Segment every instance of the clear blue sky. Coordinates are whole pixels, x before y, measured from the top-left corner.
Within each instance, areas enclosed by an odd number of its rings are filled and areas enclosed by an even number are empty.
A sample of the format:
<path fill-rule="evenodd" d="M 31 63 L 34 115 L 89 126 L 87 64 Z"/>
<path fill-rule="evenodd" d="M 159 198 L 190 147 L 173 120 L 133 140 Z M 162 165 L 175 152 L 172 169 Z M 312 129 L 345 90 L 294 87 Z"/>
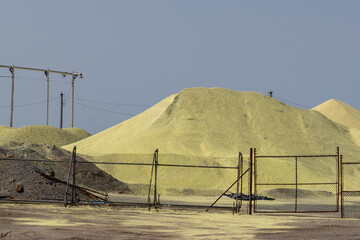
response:
<path fill-rule="evenodd" d="M 107 0 L 95 1 L 6 0 L 1 3 L 0 13 L 1 31 L 1 44 L 0 65 L 12 65 L 68 71 L 78 71 L 84 73 L 84 78 L 76 80 L 77 98 L 99 102 L 140 105 L 153 105 L 168 96 L 190 87 L 220 87 L 241 91 L 254 91 L 266 94 L 272 88 L 276 97 L 306 106 L 313 107 L 331 98 L 339 99 L 360 110 L 360 1 L 305 0 L 301 1 L 219 1 L 204 0 L 200 1 Z M 44 74 L 18 70 L 16 73 L 14 127 L 37 124 L 41 125 L 46 123 L 46 104 L 17 106 L 46 101 L 46 84 Z M 131 116 L 118 113 L 137 114 L 145 110 L 148 106 L 130 106 L 103 104 L 76 100 L 80 102 L 75 106 L 75 125 L 92 133 L 98 132 L 126 120 Z M 70 78 L 51 75 L 51 96 L 50 121 L 51 126 L 59 127 L 59 95 L 62 90 L 70 98 Z M 7 69 L 0 70 L 0 91 L 0 125 L 10 125 L 10 98 L 11 80 Z M 64 127 L 69 127 L 71 123 L 71 103 L 68 99 L 65 106 Z"/>

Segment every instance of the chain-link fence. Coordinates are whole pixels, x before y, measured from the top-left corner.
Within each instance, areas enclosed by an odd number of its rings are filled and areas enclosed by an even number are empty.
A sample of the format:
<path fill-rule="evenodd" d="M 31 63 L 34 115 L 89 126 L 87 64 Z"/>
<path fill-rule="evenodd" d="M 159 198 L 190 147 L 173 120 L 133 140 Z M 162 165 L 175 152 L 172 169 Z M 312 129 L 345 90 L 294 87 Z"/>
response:
<path fill-rule="evenodd" d="M 254 212 L 282 212 L 286 213 L 307 212 L 334 212 L 339 211 L 339 152 L 333 155 L 294 156 L 264 156 L 257 155 L 255 149 L 254 158 Z"/>
<path fill-rule="evenodd" d="M 172 154 L 160 154 L 156 151 L 151 154 L 127 154 L 105 155 L 85 159 L 80 156 L 76 156 L 76 148 L 70 157 L 56 160 L 40 159 L 24 159 L 4 158 L 0 159 L 0 202 L 23 201 L 50 202 L 62 202 L 66 204 L 99 204 L 103 203 L 115 204 L 153 206 L 160 207 L 167 206 L 204 208 L 210 206 L 219 196 L 220 199 L 213 208 L 230 209 L 241 208 L 243 197 L 242 193 L 248 191 L 248 183 L 246 177 L 236 181 L 248 166 L 244 166 L 242 155 L 234 157 L 208 157 L 188 156 Z M 227 189 L 232 183 L 232 187 Z"/>
<path fill-rule="evenodd" d="M 342 171 L 341 186 L 341 217 L 344 218 L 360 218 L 360 162 L 345 162 L 341 161 L 341 173 Z"/>

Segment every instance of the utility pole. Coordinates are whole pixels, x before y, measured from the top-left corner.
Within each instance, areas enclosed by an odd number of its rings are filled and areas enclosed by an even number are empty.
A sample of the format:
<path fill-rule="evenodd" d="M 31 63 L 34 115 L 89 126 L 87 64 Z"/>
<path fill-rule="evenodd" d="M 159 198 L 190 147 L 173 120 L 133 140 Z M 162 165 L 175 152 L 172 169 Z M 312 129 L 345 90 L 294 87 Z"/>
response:
<path fill-rule="evenodd" d="M 10 127 L 14 126 L 13 125 L 13 119 L 14 99 L 14 79 L 15 69 L 26 70 L 37 71 L 44 72 L 47 78 L 47 116 L 46 125 L 48 125 L 49 117 L 49 74 L 52 73 L 60 74 L 64 76 L 65 77 L 68 75 L 72 75 L 72 86 L 73 94 L 72 92 L 73 97 L 72 104 L 73 104 L 72 111 L 72 128 L 74 125 L 74 82 L 77 76 L 80 76 L 80 78 L 84 78 L 83 77 L 82 73 L 74 72 L 70 73 L 70 72 L 59 71 L 47 69 L 30 68 L 26 67 L 2 65 L 0 65 L 0 68 L 8 68 L 12 74 L 12 81 L 11 102 L 11 108 Z"/>
<path fill-rule="evenodd" d="M 47 71 L 43 72 L 45 73 L 47 80 L 47 115 L 46 122 L 46 126 L 48 126 L 49 122 L 49 72 Z"/>
<path fill-rule="evenodd" d="M 63 127 L 63 94 L 64 96 L 63 92 L 60 93 L 61 97 L 61 102 L 60 117 L 60 129 L 64 128 Z"/>
<path fill-rule="evenodd" d="M 74 93 L 75 89 L 74 88 L 74 84 L 75 80 L 78 75 L 75 75 L 73 71 L 72 76 L 72 129 L 74 126 Z"/>
<path fill-rule="evenodd" d="M 13 127 L 13 118 L 14 102 L 14 76 L 15 72 L 13 71 L 15 71 L 14 66 L 10 67 L 9 69 L 12 75 L 12 84 L 11 99 L 11 110 L 10 123 L 10 127 Z"/>

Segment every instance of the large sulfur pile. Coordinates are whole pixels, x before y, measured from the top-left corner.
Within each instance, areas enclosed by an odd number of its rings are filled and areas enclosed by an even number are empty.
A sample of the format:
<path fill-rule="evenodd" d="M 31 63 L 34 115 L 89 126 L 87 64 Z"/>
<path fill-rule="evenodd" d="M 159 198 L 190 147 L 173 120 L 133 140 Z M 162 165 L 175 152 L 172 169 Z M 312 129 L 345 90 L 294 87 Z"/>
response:
<path fill-rule="evenodd" d="M 360 111 L 354 108 L 339 100 L 331 99 L 313 108 L 313 110 L 319 111 L 321 113 L 331 120 L 335 122 L 339 123 L 347 127 L 350 133 L 353 138 L 354 142 L 360 145 Z"/>
<path fill-rule="evenodd" d="M 43 144 L 61 146 L 74 142 L 75 142 L 90 136 L 90 134 L 83 130 L 79 128 L 75 128 L 61 129 L 53 127 L 47 126 L 33 125 L 35 126 L 27 126 L 19 128 L 12 128 L 4 126 L 0 126 L 0 144 L 11 142 L 28 143 L 39 144 Z"/>
<path fill-rule="evenodd" d="M 256 147 L 260 153 L 269 154 L 289 154 L 333 152 L 337 145 L 346 148 L 350 151 L 358 151 L 345 126 L 333 122 L 317 111 L 296 108 L 259 93 L 251 92 L 240 92 L 218 88 L 195 88 L 186 89 L 175 95 L 170 96 L 146 111 L 128 120 L 95 135 L 75 143 L 78 147 L 79 152 L 89 155 L 123 153 L 151 153 L 158 147 L 162 153 L 171 153 L 200 156 L 235 156 L 239 151 L 247 153 L 250 147 Z M 65 149 L 71 149 L 71 145 L 67 145 Z"/>
<path fill-rule="evenodd" d="M 258 154 L 275 154 L 279 155 L 288 154 L 335 154 L 338 145 L 346 157 L 353 158 L 360 154 L 360 149 L 354 140 L 347 126 L 332 121 L 318 111 L 302 109 L 290 106 L 262 94 L 253 92 L 240 92 L 219 88 L 193 88 L 184 90 L 177 94 L 170 96 L 144 112 L 132 118 L 95 135 L 64 147 L 70 151 L 75 144 L 79 153 L 90 156 L 98 161 L 113 161 L 117 159 L 124 161 L 138 161 L 151 163 L 151 153 L 159 147 L 159 162 L 166 162 L 188 164 L 224 165 L 224 161 L 228 165 L 236 166 L 237 156 L 239 151 L 247 155 L 251 146 L 257 148 Z M 192 178 L 187 178 L 183 169 L 163 171 L 160 175 L 173 184 L 191 189 L 200 186 L 204 189 L 215 188 L 225 188 L 234 179 L 232 175 L 230 181 L 224 182 L 215 180 L 225 178 L 217 175 L 231 176 L 227 173 L 205 171 L 188 174 Z M 142 168 L 132 169 L 118 166 L 114 166 L 109 173 L 123 181 L 135 184 L 140 179 L 146 183 L 150 173 L 148 168 Z M 336 171 L 336 165 L 329 167 L 327 162 L 317 162 L 304 167 L 304 175 L 310 177 L 316 177 L 316 172 L 322 171 L 324 176 L 332 174 Z M 281 173 L 276 176 L 280 180 L 287 177 L 288 168 L 293 168 L 293 163 L 284 164 L 280 161 L 268 167 L 275 169 L 282 169 Z M 137 157 L 144 156 L 148 153 L 148 157 Z"/>

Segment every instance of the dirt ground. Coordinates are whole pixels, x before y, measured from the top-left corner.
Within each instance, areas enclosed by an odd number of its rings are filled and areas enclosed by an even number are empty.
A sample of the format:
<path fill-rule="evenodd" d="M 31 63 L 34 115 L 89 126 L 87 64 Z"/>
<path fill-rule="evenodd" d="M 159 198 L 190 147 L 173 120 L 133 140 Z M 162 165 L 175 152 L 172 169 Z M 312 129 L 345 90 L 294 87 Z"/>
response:
<path fill-rule="evenodd" d="M 228 212 L 211 212 L 162 209 L 149 211 L 144 208 L 134 208 L 99 206 L 78 206 L 65 208 L 59 205 L 13 204 L 0 204 L 0 232 L 0 239 L 63 239 L 81 240 L 90 239 L 360 239 L 360 220 L 354 219 L 341 219 L 338 214 L 265 214 L 243 215 L 234 215 Z M 5 238 L 1 236 L 8 233 Z"/>

